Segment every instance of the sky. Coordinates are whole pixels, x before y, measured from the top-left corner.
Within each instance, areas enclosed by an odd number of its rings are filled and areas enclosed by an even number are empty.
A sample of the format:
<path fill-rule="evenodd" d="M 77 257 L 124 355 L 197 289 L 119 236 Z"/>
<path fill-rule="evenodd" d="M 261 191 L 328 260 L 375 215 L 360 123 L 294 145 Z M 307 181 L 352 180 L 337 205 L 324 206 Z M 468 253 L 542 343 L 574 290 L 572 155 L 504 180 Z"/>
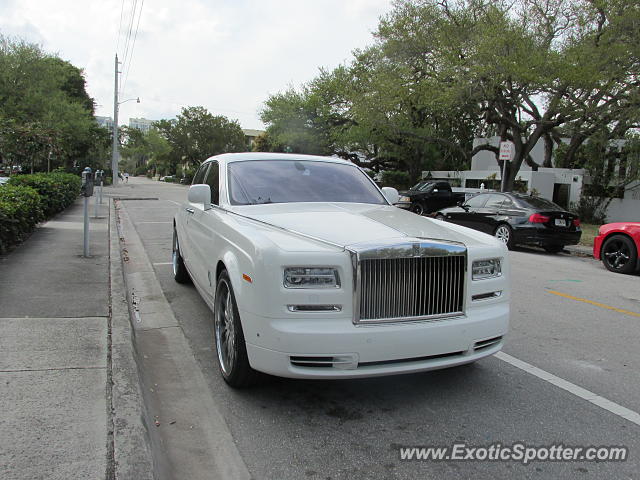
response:
<path fill-rule="evenodd" d="M 88 92 L 96 102 L 96 115 L 113 117 L 114 57 L 117 51 L 121 60 L 127 58 L 126 64 L 121 65 L 122 83 L 121 101 L 139 97 L 141 102 L 125 101 L 120 107 L 120 124 L 127 124 L 129 117 L 142 117 L 154 120 L 176 117 L 182 107 L 201 105 L 214 114 L 238 120 L 243 128 L 260 129 L 264 127 L 259 118 L 259 112 L 268 97 L 291 86 L 297 87 L 315 77 L 320 67 L 331 69 L 351 59 L 353 50 L 371 45 L 379 17 L 391 11 L 392 0 L 69 0 L 0 0 L 0 34 L 40 44 L 45 51 L 53 53 L 84 70 Z"/>

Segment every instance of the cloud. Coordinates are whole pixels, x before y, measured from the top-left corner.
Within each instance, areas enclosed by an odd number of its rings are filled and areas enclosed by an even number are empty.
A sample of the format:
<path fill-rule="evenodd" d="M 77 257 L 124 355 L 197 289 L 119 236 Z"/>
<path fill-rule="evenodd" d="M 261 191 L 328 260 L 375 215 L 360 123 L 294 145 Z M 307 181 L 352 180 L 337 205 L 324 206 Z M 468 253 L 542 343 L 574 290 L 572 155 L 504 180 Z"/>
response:
<path fill-rule="evenodd" d="M 269 94 L 309 81 L 317 74 L 319 67 L 332 68 L 350 59 L 352 50 L 374 42 L 371 33 L 376 28 L 378 17 L 391 10 L 391 0 L 238 0 L 233 2 L 198 0 L 145 0 L 133 54 L 129 56 L 136 21 L 132 25 L 127 62 L 122 67 L 126 81 L 123 99 L 141 97 L 141 103 L 127 102 L 121 106 L 121 121 L 130 117 L 167 118 L 175 116 L 183 105 L 202 105 L 214 113 L 238 119 L 244 128 L 261 128 L 258 113 Z M 89 92 L 98 102 L 97 114 L 111 116 L 113 103 L 114 55 L 118 44 L 120 58 L 124 59 L 130 14 L 135 1 L 139 10 L 142 0 L 59 0 L 55 2 L 44 0 L 4 0 L 0 12 L 0 32 L 42 44 L 46 51 L 56 52 L 63 58 L 84 69 Z M 123 18 L 122 29 L 118 35 L 122 5 Z"/>

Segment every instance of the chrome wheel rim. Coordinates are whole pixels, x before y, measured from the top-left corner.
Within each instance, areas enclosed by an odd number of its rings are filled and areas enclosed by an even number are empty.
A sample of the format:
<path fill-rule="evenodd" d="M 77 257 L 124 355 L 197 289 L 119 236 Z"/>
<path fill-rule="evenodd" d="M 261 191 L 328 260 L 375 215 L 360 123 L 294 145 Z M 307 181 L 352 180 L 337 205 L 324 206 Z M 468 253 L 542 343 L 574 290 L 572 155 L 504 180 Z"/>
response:
<path fill-rule="evenodd" d="M 495 236 L 501 241 L 505 244 L 508 244 L 510 236 L 509 228 L 503 225 L 498 227 L 495 233 Z"/>
<path fill-rule="evenodd" d="M 614 240 L 607 243 L 604 253 L 604 256 L 609 266 L 614 269 L 617 270 L 623 269 L 628 263 L 631 258 L 631 252 L 628 246 L 623 242 L 618 240 Z"/>
<path fill-rule="evenodd" d="M 174 233 L 173 247 L 172 252 L 172 262 L 173 272 L 174 276 L 177 275 L 178 267 L 178 244 L 177 235 Z"/>
<path fill-rule="evenodd" d="M 412 209 L 413 212 L 418 215 L 422 215 L 424 210 L 422 206 L 423 205 L 417 204 Z"/>
<path fill-rule="evenodd" d="M 226 280 L 222 280 L 216 296 L 215 321 L 215 337 L 218 360 L 221 368 L 225 375 L 229 375 L 234 366 L 236 353 L 235 344 L 235 315 L 230 287 Z"/>

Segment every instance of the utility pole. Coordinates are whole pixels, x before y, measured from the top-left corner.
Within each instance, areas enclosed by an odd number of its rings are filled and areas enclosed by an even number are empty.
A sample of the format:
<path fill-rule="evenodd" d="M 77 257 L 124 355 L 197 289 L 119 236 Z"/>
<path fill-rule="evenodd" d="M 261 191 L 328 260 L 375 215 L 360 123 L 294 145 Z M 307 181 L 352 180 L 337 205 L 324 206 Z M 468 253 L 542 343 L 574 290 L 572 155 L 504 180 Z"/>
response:
<path fill-rule="evenodd" d="M 119 144 L 118 137 L 118 109 L 119 105 L 118 102 L 118 65 L 119 65 L 117 53 L 115 54 L 115 71 L 114 94 L 114 107 L 113 130 L 112 155 L 112 183 L 114 187 L 118 185 L 118 161 L 119 153 L 118 148 Z"/>

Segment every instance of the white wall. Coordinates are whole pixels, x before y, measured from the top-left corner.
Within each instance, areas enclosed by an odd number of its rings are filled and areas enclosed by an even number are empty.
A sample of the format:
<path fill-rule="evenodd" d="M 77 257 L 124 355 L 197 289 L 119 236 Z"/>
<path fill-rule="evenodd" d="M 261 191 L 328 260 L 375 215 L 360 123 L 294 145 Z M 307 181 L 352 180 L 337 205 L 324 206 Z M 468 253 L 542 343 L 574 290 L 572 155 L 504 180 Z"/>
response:
<path fill-rule="evenodd" d="M 607 211 L 607 222 L 614 222 L 631 221 L 640 222 L 640 182 L 637 182 L 634 187 L 628 189 L 625 193 L 624 199 L 613 199 Z"/>

